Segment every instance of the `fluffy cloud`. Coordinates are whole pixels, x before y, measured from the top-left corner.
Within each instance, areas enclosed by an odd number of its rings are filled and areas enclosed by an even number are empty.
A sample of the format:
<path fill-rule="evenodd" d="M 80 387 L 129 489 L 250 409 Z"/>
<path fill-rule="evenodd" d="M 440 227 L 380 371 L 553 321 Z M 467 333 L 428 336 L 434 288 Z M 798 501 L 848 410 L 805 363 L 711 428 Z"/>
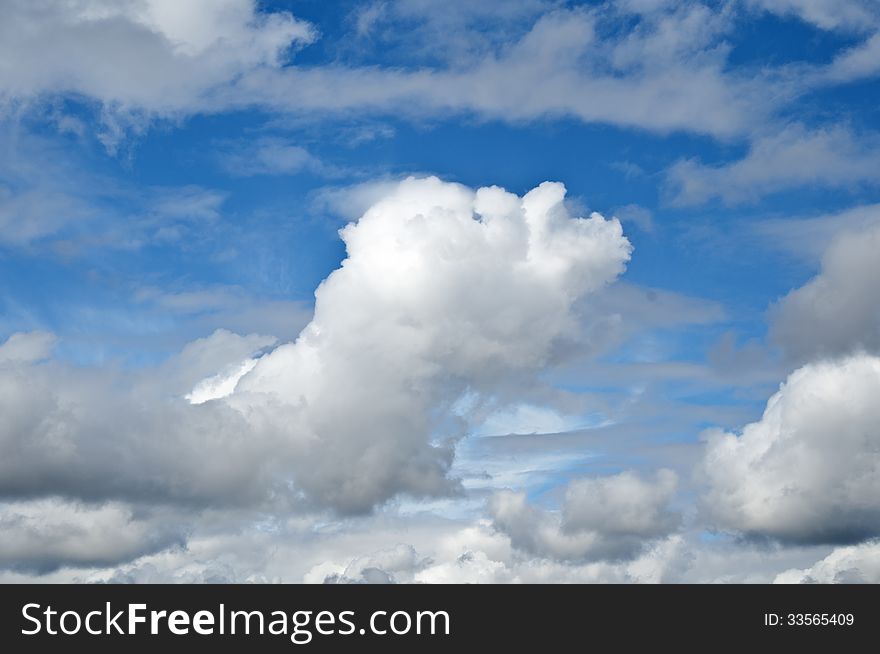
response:
<path fill-rule="evenodd" d="M 880 351 L 880 297 L 877 292 L 877 281 L 880 277 L 880 259 L 876 256 L 880 248 L 880 224 L 877 211 L 871 211 L 875 224 L 859 230 L 844 231 L 833 239 L 822 258 L 821 272 L 806 284 L 781 299 L 771 312 L 773 338 L 792 358 L 801 359 L 831 355 L 844 354 L 863 349 L 876 353 Z"/>
<path fill-rule="evenodd" d="M 292 43 L 309 43 L 314 37 L 311 27 L 285 13 L 258 13 L 254 0 L 199 0 L 182 3 L 175 0 L 82 0 L 60 3 L 43 0 L 15 0 L 4 4 L 4 19 L 0 28 L 0 94 L 8 99 L 27 98 L 46 93 L 80 94 L 97 100 L 109 107 L 164 113 L 193 109 L 203 104 L 211 89 L 259 67 L 280 65 Z"/>
<path fill-rule="evenodd" d="M 586 219 L 571 218 L 563 202 L 565 187 L 547 182 L 521 198 L 496 187 L 473 190 L 433 178 L 408 179 L 341 232 L 349 256 L 316 290 L 315 316 L 295 343 L 284 345 L 259 360 L 225 401 L 246 415 L 263 406 L 285 407 L 284 429 L 309 452 L 295 463 L 296 483 L 318 502 L 359 512 L 400 492 L 423 496 L 451 490 L 446 474 L 453 454 L 449 444 L 433 443 L 446 409 L 466 391 L 491 394 L 493 387 L 519 377 L 527 379 L 557 360 L 566 347 L 579 337 L 574 303 L 613 280 L 622 270 L 631 250 L 618 222 L 595 215 Z"/>
<path fill-rule="evenodd" d="M 326 575 L 321 581 L 318 577 L 326 564 L 310 571 L 306 576 L 305 582 L 318 581 L 336 584 L 361 583 L 375 584 L 394 583 L 401 581 L 412 581 L 414 573 L 427 566 L 431 563 L 430 559 L 420 556 L 411 545 L 398 544 L 397 546 L 379 551 L 370 555 L 358 557 L 351 561 L 343 570 Z"/>
<path fill-rule="evenodd" d="M 678 535 L 649 542 L 632 559 L 613 561 L 577 561 L 538 557 L 524 553 L 512 546 L 511 538 L 483 520 L 463 527 L 459 526 L 439 535 L 430 548 L 431 557 L 419 557 L 412 548 L 404 546 L 383 550 L 369 557 L 358 557 L 350 563 L 357 569 L 365 560 L 380 565 L 386 560 L 397 573 L 386 572 L 381 568 L 371 568 L 372 582 L 385 583 L 389 580 L 422 583 L 654 583 L 679 579 L 689 564 L 686 542 Z M 306 581 L 319 581 L 321 566 L 306 574 Z M 369 581 L 364 575 L 357 579 L 362 583 Z M 335 581 L 339 578 L 332 575 L 324 581 Z"/>
<path fill-rule="evenodd" d="M 64 546 L 52 551 L 52 543 L 29 541 L 35 551 L 27 564 L 15 566 L 11 559 L 0 564 L 0 580 L 5 582 L 40 581 L 69 582 L 166 582 L 449 583 L 547 583 L 770 582 L 783 570 L 804 571 L 833 552 L 829 547 L 770 547 L 734 539 L 703 539 L 700 533 L 684 531 L 649 541 L 633 559 L 578 562 L 540 557 L 512 546 L 511 538 L 487 520 L 474 517 L 453 520 L 424 512 L 403 515 L 388 507 L 368 516 L 340 518 L 324 514 L 291 513 L 257 519 L 251 510 L 216 509 L 191 513 L 136 508 L 129 523 L 129 509 L 115 502 L 101 507 L 51 499 L 11 504 L 6 513 L 27 514 L 30 525 L 41 524 L 40 533 L 63 537 Z M 101 552 L 112 551 L 103 563 L 95 556 L 85 556 L 69 542 L 86 543 L 86 535 L 71 526 L 72 520 L 90 525 L 108 541 Z M 127 551 L 117 544 L 129 541 L 123 527 L 156 546 L 155 552 L 146 546 Z M 186 546 L 181 548 L 172 536 L 183 533 L 168 526 L 185 525 Z M 114 516 L 99 520 L 88 516 L 97 511 Z"/>
<path fill-rule="evenodd" d="M 266 500 L 275 451 L 285 451 L 279 435 L 254 429 L 239 413 L 223 405 L 192 406 L 181 397 L 201 377 L 226 367 L 274 340 L 256 336 L 242 337 L 219 331 L 211 337 L 195 343 L 157 370 L 135 374 L 115 370 L 71 367 L 55 360 L 39 361 L 46 352 L 22 347 L 22 337 L 13 337 L 1 347 L 8 353 L 30 349 L 32 353 L 0 364 L 0 496 L 15 498 L 62 496 L 89 501 L 120 500 L 197 505 L 254 503 Z"/>
<path fill-rule="evenodd" d="M 669 508 L 677 485 L 677 477 L 671 470 L 660 470 L 654 479 L 643 479 L 631 472 L 601 478 L 576 480 L 568 486 L 560 513 L 552 513 L 528 504 L 524 493 L 504 492 L 494 495 L 489 506 L 495 527 L 509 536 L 514 547 L 535 556 L 566 561 L 583 561 L 634 558 L 652 541 L 669 536 L 679 526 L 680 516 Z"/>
<path fill-rule="evenodd" d="M 570 217 L 563 202 L 564 187 L 548 182 L 521 198 L 495 187 L 475 190 L 433 179 L 407 179 L 342 233 L 349 257 L 317 290 L 314 317 L 296 341 L 273 349 L 274 337 L 240 336 L 221 330 L 190 345 L 158 369 L 131 372 L 70 367 L 47 357 L 53 340 L 46 334 L 15 335 L 0 347 L 0 492 L 5 497 L 63 496 L 88 501 L 130 501 L 193 506 L 225 505 L 285 508 L 304 500 L 344 512 L 364 512 L 400 493 L 432 495 L 454 492 L 456 483 L 446 477 L 454 451 L 448 437 L 461 435 L 464 423 L 449 424 L 448 409 L 465 391 L 489 396 L 497 385 L 530 381 L 581 337 L 575 303 L 615 279 L 629 258 L 630 246 L 616 220 Z"/>
<path fill-rule="evenodd" d="M 859 545 L 836 548 L 829 555 L 808 568 L 802 569 L 792 569 L 781 573 L 775 578 L 774 583 L 880 583 L 880 542 L 873 541 Z"/>
<path fill-rule="evenodd" d="M 767 537 L 788 543 L 852 543 L 880 534 L 880 478 L 877 474 L 880 419 L 876 403 L 880 386 L 880 307 L 876 299 L 875 281 L 880 275 L 875 255 L 880 247 L 880 229 L 873 206 L 841 214 L 805 221 L 803 228 L 792 221 L 779 221 L 762 227 L 769 236 L 796 228 L 802 231 L 797 247 L 811 254 L 822 240 L 832 240 L 823 254 L 820 273 L 805 285 L 786 295 L 771 311 L 771 335 L 790 360 L 810 362 L 794 372 L 770 400 L 760 421 L 745 426 L 741 434 L 709 433 L 702 470 L 709 485 L 705 507 L 718 526 L 752 536 Z"/>
<path fill-rule="evenodd" d="M 863 354 L 839 360 L 810 363 L 793 373 L 769 402 L 760 421 L 747 425 L 740 434 L 715 432 L 708 434 L 702 471 L 709 486 L 705 499 L 706 509 L 719 526 L 756 536 L 765 536 L 789 542 L 849 543 L 880 534 L 880 404 L 880 358 Z"/>

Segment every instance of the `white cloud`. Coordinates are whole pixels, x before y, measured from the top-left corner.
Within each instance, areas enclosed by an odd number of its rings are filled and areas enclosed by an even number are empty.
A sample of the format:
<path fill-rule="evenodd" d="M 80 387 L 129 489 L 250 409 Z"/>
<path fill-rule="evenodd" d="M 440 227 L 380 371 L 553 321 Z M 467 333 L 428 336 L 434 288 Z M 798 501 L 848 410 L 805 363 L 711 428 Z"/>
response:
<path fill-rule="evenodd" d="M 716 198 L 728 204 L 754 201 L 768 194 L 807 185 L 829 188 L 854 188 L 864 184 L 877 184 L 880 180 L 880 158 L 872 136 L 859 138 L 845 127 L 828 127 L 809 131 L 799 125 L 790 125 L 774 135 L 758 137 L 750 144 L 748 153 L 740 160 L 716 166 L 703 164 L 693 159 L 679 161 L 667 171 L 667 186 L 673 204 L 680 205 L 698 204 Z"/>
<path fill-rule="evenodd" d="M 871 37 L 837 55 L 827 68 L 819 73 L 819 78 L 832 83 L 853 81 L 873 76 L 880 72 L 880 32 L 875 32 Z"/>
<path fill-rule="evenodd" d="M 555 583 L 770 582 L 783 570 L 806 569 L 833 551 L 825 547 L 766 547 L 733 540 L 706 541 L 697 534 L 677 534 L 646 543 L 645 549 L 632 560 L 583 562 L 563 561 L 535 556 L 513 547 L 510 538 L 482 519 L 447 520 L 426 513 L 405 515 L 385 510 L 367 516 L 341 519 L 323 515 L 282 514 L 258 521 L 252 511 L 226 508 L 190 513 L 140 512 L 132 532 L 159 535 L 168 524 L 186 524 L 187 546 L 179 548 L 172 538 L 166 547 L 148 551 L 127 563 L 124 556 L 101 563 L 92 558 L 76 560 L 78 538 L 66 539 L 70 546 L 56 548 L 58 556 L 44 558 L 42 564 L 0 569 L 0 581 L 196 583 L 224 582 L 461 583 Z M 48 510 L 49 516 L 39 517 L 38 502 L 30 502 L 28 513 L 41 523 L 59 525 L 67 519 Z M 119 523 L 106 519 L 109 531 L 124 524 L 128 511 L 119 504 Z M 69 515 L 87 508 L 66 502 Z M 118 538 L 110 535 L 108 546 L 118 553 L 124 551 L 112 545 Z M 52 548 L 49 543 L 36 547 L 37 552 Z M 125 534 L 118 534 L 119 541 L 126 541 Z M 66 563 L 57 569 L 58 558 Z"/>
<path fill-rule="evenodd" d="M 348 562 L 324 561 L 315 565 L 304 574 L 304 581 L 311 583 L 331 582 L 354 583 L 575 583 L 618 582 L 656 583 L 679 578 L 687 567 L 688 556 L 684 540 L 678 535 L 647 544 L 643 552 L 630 561 L 569 562 L 529 556 L 512 547 L 508 536 L 494 529 L 488 521 L 478 520 L 472 523 L 437 525 L 428 532 L 411 534 L 418 537 L 418 546 L 400 544 L 380 549 L 371 554 L 349 557 Z M 391 539 L 406 533 L 385 535 Z"/>
<path fill-rule="evenodd" d="M 870 0 L 748 0 L 749 4 L 757 8 L 761 8 L 781 16 L 795 16 L 824 30 L 843 29 L 861 31 L 866 30 L 880 23 L 880 17 L 875 3 Z"/>
<path fill-rule="evenodd" d="M 312 206 L 318 210 L 331 213 L 348 221 L 355 220 L 364 214 L 369 208 L 394 191 L 400 183 L 400 179 L 377 179 L 344 186 L 331 186 L 323 187 L 315 191 L 312 196 Z"/>
<path fill-rule="evenodd" d="M 880 223 L 874 212 L 875 225 L 859 230 L 843 231 L 830 242 L 823 257 L 819 274 L 803 286 L 792 291 L 778 302 L 771 312 L 771 335 L 790 357 L 801 360 L 822 356 L 844 354 L 864 349 L 874 353 L 880 352 L 880 296 L 877 291 L 877 281 L 880 277 Z"/>
<path fill-rule="evenodd" d="M 417 572 L 431 563 L 430 559 L 423 557 L 410 545 L 398 544 L 397 546 L 380 550 L 369 555 L 357 557 L 342 569 L 320 577 L 321 569 L 325 564 L 307 574 L 304 581 L 309 582 L 319 581 L 323 583 L 398 583 L 404 581 L 411 581 Z"/>
<path fill-rule="evenodd" d="M 416 582 L 427 583 L 659 583 L 680 579 L 688 564 L 689 558 L 685 541 L 677 535 L 646 544 L 643 552 L 631 560 L 616 561 L 573 562 L 526 555 L 512 547 L 507 536 L 491 530 L 488 525 L 478 523 L 442 539 L 436 556 L 413 577 Z"/>
<path fill-rule="evenodd" d="M 258 360 L 254 358 L 234 364 L 225 370 L 200 381 L 185 398 L 192 404 L 203 404 L 208 401 L 227 397 L 233 393 L 239 380 L 256 366 Z"/>
<path fill-rule="evenodd" d="M 642 479 L 630 471 L 607 477 L 582 479 L 571 482 L 566 490 L 565 499 L 560 513 L 553 513 L 528 504 L 524 493 L 504 492 L 496 494 L 491 500 L 490 511 L 495 527 L 509 536 L 514 547 L 535 556 L 566 561 L 582 561 L 635 558 L 652 540 L 668 537 L 680 524 L 680 516 L 669 508 L 677 486 L 677 477 L 671 470 L 660 470 L 654 479 Z"/>
<path fill-rule="evenodd" d="M 163 375 L 166 389 L 178 395 L 196 385 L 192 392 L 208 392 L 209 389 L 220 390 L 229 377 L 236 379 L 241 376 L 243 367 L 252 368 L 256 359 L 255 355 L 261 355 L 277 343 L 277 338 L 256 334 L 241 336 L 223 329 L 218 329 L 208 337 L 200 338 L 187 344 L 178 355 L 164 365 Z"/>
<path fill-rule="evenodd" d="M 828 556 L 805 569 L 792 569 L 781 573 L 775 578 L 774 583 L 847 583 L 880 583 L 880 542 L 872 541 L 858 545 L 836 548 Z"/>
<path fill-rule="evenodd" d="M 683 130 L 726 136 L 743 134 L 748 124 L 767 111 L 767 98 L 752 80 L 724 74 L 723 49 L 694 47 L 694 38 L 673 39 L 677 26 L 703 43 L 716 37 L 726 23 L 702 7 L 688 7 L 666 14 L 650 14 L 626 39 L 602 41 L 596 34 L 597 14 L 586 10 L 561 10 L 542 15 L 519 40 L 503 45 L 497 54 L 489 54 L 456 68 L 432 67 L 401 69 L 330 66 L 309 68 L 261 69 L 241 78 L 234 86 L 218 91 L 216 101 L 230 107 L 261 106 L 284 112 L 351 111 L 381 112 L 391 110 L 404 115 L 467 113 L 515 121 L 546 117 L 569 116 L 586 121 L 638 127 L 660 132 Z M 610 10 L 598 18 L 614 23 L 620 17 Z"/>
<path fill-rule="evenodd" d="M 0 365 L 31 363 L 49 358 L 57 340 L 53 334 L 46 332 L 24 332 L 12 334 L 4 343 L 0 344 Z"/>
<path fill-rule="evenodd" d="M 355 37 L 335 46 L 361 54 L 369 44 L 381 46 L 393 60 L 388 66 L 368 66 L 356 57 L 308 66 L 290 65 L 289 51 L 317 39 L 315 28 L 285 12 L 260 10 L 254 0 L 199 1 L 181 4 L 170 0 L 84 0 L 63 4 L 17 0 L 6 5 L 0 35 L 0 78 L 0 102 L 10 106 L 58 96 L 96 101 L 101 107 L 102 139 L 111 151 L 129 130 L 142 130 L 152 117 L 178 118 L 187 115 L 253 108 L 306 115 L 375 114 L 415 117 L 461 113 L 513 121 L 562 116 L 664 133 L 680 130 L 727 138 L 751 135 L 785 103 L 817 85 L 837 83 L 876 72 L 872 63 L 876 38 L 869 38 L 827 66 L 731 72 L 726 62 L 730 46 L 725 42 L 739 14 L 736 2 L 710 8 L 702 3 L 605 2 L 597 6 L 563 9 L 553 2 L 457 3 L 455 10 L 418 0 L 378 3 L 361 7 L 351 23 Z M 762 1 L 780 16 L 794 12 L 824 27 L 875 24 L 866 19 L 866 4 L 853 0 L 833 12 L 817 0 Z M 270 170 L 328 169 L 295 146 L 266 148 L 237 169 L 248 175 Z"/>
<path fill-rule="evenodd" d="M 43 0 L 15 0 L 4 4 L 4 18 L 0 27 L 0 93 L 8 99 L 26 99 L 47 93 L 78 94 L 93 98 L 113 110 L 150 112 L 162 115 L 204 107 L 210 90 L 254 69 L 280 65 L 292 43 L 306 44 L 315 38 L 311 27 L 283 12 L 258 13 L 254 0 L 200 0 L 182 3 L 175 0 L 82 0 L 60 3 Z"/>
<path fill-rule="evenodd" d="M 314 317 L 296 340 L 263 355 L 276 339 L 260 335 L 240 336 L 222 330 L 192 343 L 164 365 L 135 373 L 112 369 L 76 368 L 46 357 L 51 341 L 45 334 L 17 335 L 1 346 L 0 390 L 0 494 L 7 497 L 63 496 L 90 501 L 132 501 L 197 506 L 289 506 L 307 501 L 344 512 L 366 511 L 400 493 L 435 496 L 458 488 L 447 476 L 454 449 L 447 438 L 461 435 L 462 425 L 441 424 L 449 407 L 468 387 L 489 395 L 498 384 L 531 383 L 536 373 L 556 361 L 567 342 L 580 337 L 575 302 L 617 278 L 629 257 L 630 246 L 616 220 L 571 218 L 563 203 L 564 187 L 547 182 L 521 199 L 496 187 L 476 190 L 431 179 L 408 179 L 342 232 L 349 257 L 317 290 Z M 180 308 L 211 306 L 216 297 L 150 294 L 144 299 Z"/>
<path fill-rule="evenodd" d="M 809 363 L 795 372 L 769 401 L 761 419 L 744 427 L 741 434 L 711 432 L 707 435 L 706 452 L 701 468 L 709 487 L 704 500 L 710 517 L 721 527 L 754 536 L 764 536 L 790 542 L 815 543 L 853 542 L 880 534 L 880 429 L 880 404 L 880 358 L 862 354 L 838 360 Z"/>
<path fill-rule="evenodd" d="M 725 48 L 721 40 L 731 24 L 731 13 L 691 4 L 642 13 L 636 26 L 620 35 L 618 28 L 640 9 L 612 2 L 595 8 L 557 9 L 539 2 L 500 3 L 480 10 L 465 2 L 461 12 L 436 10 L 417 2 L 393 3 L 392 52 L 404 53 L 401 66 L 380 67 L 338 62 L 309 66 L 286 65 L 290 47 L 306 45 L 316 38 L 313 27 L 283 12 L 258 11 L 253 0 L 187 3 L 184 9 L 169 0 L 129 0 L 120 3 L 86 0 L 61 5 L 20 0 L 7 4 L 0 35 L 0 98 L 14 104 L 52 96 L 84 98 L 100 102 L 104 141 L 111 151 L 129 129 L 142 129 L 150 117 L 178 117 L 203 112 L 220 112 L 253 107 L 294 114 L 384 113 L 413 116 L 464 113 L 513 121 L 559 116 L 665 132 L 683 130 L 725 137 L 741 134 L 772 107 L 761 82 L 725 71 Z M 420 45 L 442 34 L 444 48 L 428 48 L 425 59 L 418 56 Z M 427 62 L 413 69 L 413 60 Z"/>
<path fill-rule="evenodd" d="M 349 255 L 316 291 L 315 317 L 294 343 L 282 346 L 260 360 L 225 401 L 246 413 L 268 404 L 288 407 L 284 429 L 318 455 L 299 457 L 295 472 L 298 485 L 317 501 L 346 510 L 365 510 L 401 491 L 419 495 L 447 492 L 451 488 L 445 474 L 451 460 L 449 445 L 432 445 L 438 423 L 437 409 L 450 406 L 469 386 L 481 392 L 521 376 L 526 379 L 553 362 L 562 347 L 579 333 L 573 305 L 580 298 L 601 288 L 621 273 L 631 251 L 618 223 L 595 214 L 589 219 L 571 219 L 563 203 L 564 187 L 546 182 L 521 199 L 496 187 L 473 190 L 433 178 L 410 178 L 341 232 Z"/>

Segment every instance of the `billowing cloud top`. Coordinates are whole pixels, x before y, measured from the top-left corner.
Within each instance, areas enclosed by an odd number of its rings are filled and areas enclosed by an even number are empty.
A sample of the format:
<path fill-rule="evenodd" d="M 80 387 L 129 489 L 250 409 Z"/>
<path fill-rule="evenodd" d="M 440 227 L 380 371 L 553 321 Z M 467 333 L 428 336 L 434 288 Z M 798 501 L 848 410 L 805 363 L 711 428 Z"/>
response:
<path fill-rule="evenodd" d="M 282 346 L 263 358 L 240 381 L 227 402 L 247 414 L 261 407 L 281 405 L 287 408 L 282 429 L 303 451 L 295 460 L 297 483 L 318 501 L 346 510 L 363 510 L 402 491 L 417 495 L 434 494 L 450 490 L 445 474 L 452 457 L 448 446 L 434 445 L 438 408 L 452 404 L 468 387 L 491 392 L 494 385 L 518 375 L 531 376 L 552 362 L 558 350 L 577 336 L 573 307 L 578 299 L 618 277 L 632 250 L 618 222 L 595 214 L 589 218 L 571 218 L 564 204 L 565 189 L 561 184 L 545 183 L 520 198 L 497 187 L 474 190 L 434 178 L 409 178 L 341 232 L 349 256 L 317 289 L 314 318 L 294 343 Z"/>
<path fill-rule="evenodd" d="M 447 494 L 457 487 L 447 476 L 453 453 L 450 437 L 460 436 L 462 427 L 440 426 L 444 413 L 464 393 L 491 395 L 498 384 L 530 379 L 577 337 L 575 303 L 620 275 L 632 250 L 616 219 L 570 217 L 564 203 L 564 186 L 546 182 L 521 198 L 495 187 L 475 190 L 429 178 L 404 180 L 356 222 L 341 231 L 349 255 L 317 290 L 314 317 L 296 340 L 263 355 L 276 339 L 255 335 L 241 337 L 222 330 L 192 343 L 154 375 L 129 375 L 108 370 L 83 372 L 45 359 L 53 342 L 48 334 L 13 335 L 0 349 L 0 493 L 15 498 L 62 496 L 91 501 L 121 500 L 210 505 L 243 505 L 295 497 L 345 513 L 364 512 L 402 492 L 418 496 Z"/>
<path fill-rule="evenodd" d="M 880 464 L 880 403 L 880 358 L 862 354 L 840 360 L 813 362 L 794 372 L 770 400 L 760 421 L 745 426 L 741 436 L 716 432 L 709 435 L 704 470 L 710 485 L 706 504 L 720 524 L 749 534 L 799 542 L 852 542 L 880 534 L 880 476 L 876 473 Z"/>

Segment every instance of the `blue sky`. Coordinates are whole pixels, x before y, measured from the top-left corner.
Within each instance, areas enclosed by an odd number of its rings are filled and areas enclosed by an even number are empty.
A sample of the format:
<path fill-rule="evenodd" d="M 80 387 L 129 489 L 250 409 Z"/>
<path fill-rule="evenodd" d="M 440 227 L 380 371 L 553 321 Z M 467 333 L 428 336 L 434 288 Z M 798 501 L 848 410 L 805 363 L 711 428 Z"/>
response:
<path fill-rule="evenodd" d="M 318 515 L 365 545 L 332 545 L 333 556 L 298 572 L 228 572 L 311 580 L 399 544 L 399 529 L 423 530 L 430 543 L 435 521 L 490 522 L 488 539 L 507 538 L 511 552 L 548 561 L 547 579 L 563 572 L 578 542 L 523 542 L 519 522 L 554 525 L 573 498 L 624 496 L 668 499 L 685 517 L 677 531 L 652 502 L 656 529 L 637 536 L 656 549 L 719 532 L 729 561 L 749 561 L 761 581 L 834 555 L 831 544 L 866 548 L 862 541 L 765 528 L 763 518 L 721 506 L 716 496 L 728 481 L 698 472 L 708 429 L 740 435 L 751 422 L 759 432 L 767 402 L 791 373 L 880 346 L 880 312 L 870 290 L 873 268 L 837 271 L 832 244 L 880 223 L 880 12 L 869 0 L 751 0 L 665 2 L 520 0 L 482 3 L 399 0 L 188 3 L 184 9 L 154 0 L 88 1 L 81 6 L 12 2 L 0 32 L 0 198 L 0 344 L 16 334 L 54 334 L 50 351 L 27 364 L 134 390 L 172 374 L 192 385 L 293 340 L 313 318 L 316 289 L 348 256 L 338 231 L 383 198 L 393 198 L 402 179 L 434 177 L 472 189 L 496 185 L 520 197 L 547 180 L 565 184 L 568 215 L 617 217 L 633 250 L 622 274 L 612 273 L 569 308 L 579 325 L 576 345 L 532 370 L 528 381 L 488 381 L 475 373 L 462 382 L 481 407 L 454 413 L 459 391 L 422 398 L 436 422 L 424 436 L 436 446 L 455 436 L 455 452 L 442 477 L 465 479 L 465 496 L 400 488 L 377 495 L 370 517 L 349 518 L 344 507 L 305 486 L 307 509 L 261 505 L 231 520 L 238 526 L 259 515 Z M 132 494 L 108 490 L 77 493 L 48 474 L 38 491 L 0 485 L 9 508 L 44 524 L 37 502 L 85 502 L 96 515 L 142 507 Z M 32 569 L 82 578 L 143 570 L 144 560 L 171 577 L 187 565 L 185 555 L 127 546 L 109 563 L 64 559 Z M 574 557 L 584 579 L 636 574 L 618 562 L 646 551 L 596 535 L 615 563 L 596 573 L 604 555 Z M 244 340 L 231 341 L 184 373 L 194 342 L 207 344 L 218 329 Z M 840 337 L 823 336 L 822 295 L 839 297 Z M 703 551 L 689 578 L 703 580 L 733 575 Z M 447 568 L 411 563 L 401 578 L 443 579 Z M 771 557 L 740 543 L 744 534 L 782 542 Z M 153 509 L 172 533 L 184 509 L 163 501 Z M 196 538 L 215 538 L 216 519 L 202 512 Z M 480 553 L 506 570 L 498 579 L 522 579 L 514 564 Z M 228 554 L 214 545 L 205 570 Z M 677 491 L 667 485 L 660 468 L 676 472 Z M 526 509 L 502 493 L 525 492 Z M 853 518 L 873 525 L 880 508 Z M 761 486 L 763 477 L 736 481 Z M 851 533 L 852 524 L 827 533 Z"/>

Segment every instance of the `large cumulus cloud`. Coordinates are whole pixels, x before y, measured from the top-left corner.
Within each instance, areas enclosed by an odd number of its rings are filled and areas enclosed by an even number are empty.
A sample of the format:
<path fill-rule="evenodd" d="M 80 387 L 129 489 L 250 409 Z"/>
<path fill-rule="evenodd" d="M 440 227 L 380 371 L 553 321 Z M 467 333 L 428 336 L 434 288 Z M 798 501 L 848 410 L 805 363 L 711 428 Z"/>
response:
<path fill-rule="evenodd" d="M 449 419 L 449 407 L 465 392 L 489 396 L 497 385 L 532 381 L 537 373 L 557 360 L 579 336 L 578 301 L 618 277 L 631 253 L 618 221 L 597 216 L 576 219 L 567 213 L 562 184 L 544 184 L 521 198 L 495 187 L 476 190 L 430 178 L 406 180 L 342 232 L 349 255 L 317 290 L 314 317 L 295 342 L 275 347 L 275 338 L 260 335 L 240 336 L 222 330 L 195 342 L 158 368 L 136 371 L 74 367 L 51 357 L 52 335 L 39 333 L 14 335 L 0 349 L 0 499 L 61 497 L 93 503 L 116 501 L 191 507 L 248 506 L 279 512 L 304 504 L 346 513 L 364 512 L 400 493 L 418 496 L 454 493 L 457 482 L 446 477 L 454 452 L 450 437 L 462 435 L 463 422 Z"/>
<path fill-rule="evenodd" d="M 358 512 L 401 492 L 419 495 L 443 493 L 451 488 L 445 476 L 453 455 L 449 445 L 431 441 L 445 435 L 440 428 L 452 403 L 466 391 L 487 393 L 516 377 L 530 378 L 553 363 L 578 336 L 576 301 L 618 277 L 631 251 L 618 222 L 595 214 L 589 218 L 572 218 L 564 205 L 565 188 L 560 184 L 545 183 L 521 198 L 496 187 L 473 190 L 433 178 L 409 179 L 341 232 L 349 256 L 317 289 L 314 318 L 294 343 L 283 345 L 259 360 L 224 401 L 246 415 L 270 407 L 273 417 L 282 409 L 289 438 L 302 444 L 303 454 L 293 463 L 297 484 L 319 503 Z"/>
<path fill-rule="evenodd" d="M 770 400 L 761 419 L 744 427 L 741 434 L 717 432 L 708 435 L 703 471 L 709 486 L 705 500 L 709 512 L 718 525 L 747 534 L 803 543 L 849 543 L 880 534 L 880 403 L 880 357 L 859 353 L 843 359 L 812 362 L 794 372 Z"/>

